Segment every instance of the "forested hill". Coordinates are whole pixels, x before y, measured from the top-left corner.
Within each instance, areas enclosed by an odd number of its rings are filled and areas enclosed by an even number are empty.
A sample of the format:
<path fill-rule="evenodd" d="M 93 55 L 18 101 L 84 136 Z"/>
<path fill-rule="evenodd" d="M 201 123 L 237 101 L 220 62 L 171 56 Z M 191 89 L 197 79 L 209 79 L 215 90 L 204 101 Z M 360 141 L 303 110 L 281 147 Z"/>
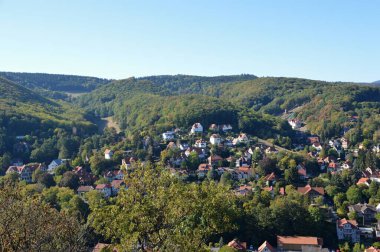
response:
<path fill-rule="evenodd" d="M 373 84 L 377 84 L 380 85 L 380 80 L 373 82 Z"/>
<path fill-rule="evenodd" d="M 0 72 L 0 76 L 19 84 L 25 87 L 32 89 L 44 89 L 52 91 L 73 92 L 87 92 L 91 91 L 100 86 L 109 83 L 111 80 L 93 77 L 80 76 L 72 75 L 50 74 L 42 73 L 29 73 L 7 72 Z"/>
<path fill-rule="evenodd" d="M 69 129 L 74 126 L 80 129 L 93 131 L 95 126 L 87 120 L 85 118 L 85 114 L 79 109 L 65 102 L 61 101 L 57 102 L 43 97 L 31 90 L 6 79 L 0 77 L 0 128 L 2 128 L 1 134 L 5 130 L 6 134 L 16 135 L 29 134 L 38 131 L 42 132 L 49 129 L 52 130 L 56 127 L 68 128 Z"/>
<path fill-rule="evenodd" d="M 99 116 L 109 116 L 114 115 L 123 128 L 140 126 L 146 123 L 137 123 L 144 113 L 144 120 L 153 124 L 160 121 L 160 125 L 178 125 L 178 118 L 189 116 L 181 113 L 195 113 L 201 110 L 191 110 L 192 107 L 207 109 L 215 99 L 225 108 L 236 111 L 248 109 L 257 113 L 278 116 L 295 109 L 293 116 L 300 119 L 307 124 L 309 130 L 326 138 L 347 133 L 353 142 L 357 142 L 362 138 L 375 138 L 380 136 L 378 130 L 380 122 L 379 114 L 380 104 L 380 88 L 352 83 L 332 82 L 327 82 L 296 78 L 280 78 L 270 77 L 260 78 L 250 75 L 215 77 L 178 76 L 156 76 L 141 78 L 132 78 L 116 81 L 101 87 L 78 99 L 78 104 Z M 355 127 L 351 120 L 352 116 L 359 117 L 360 127 Z M 156 109 L 157 113 L 149 113 L 151 109 Z M 201 114 L 207 118 L 212 117 L 205 114 Z M 187 110 L 180 109 L 188 106 Z"/>

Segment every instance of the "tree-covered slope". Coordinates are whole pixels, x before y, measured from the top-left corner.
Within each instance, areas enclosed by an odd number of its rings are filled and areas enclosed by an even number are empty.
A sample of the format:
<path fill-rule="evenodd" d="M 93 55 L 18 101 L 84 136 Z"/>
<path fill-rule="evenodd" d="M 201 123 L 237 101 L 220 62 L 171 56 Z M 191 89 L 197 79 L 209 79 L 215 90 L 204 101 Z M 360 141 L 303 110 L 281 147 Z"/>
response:
<path fill-rule="evenodd" d="M 235 104 L 239 104 L 263 113 L 278 115 L 296 108 L 295 112 L 295 116 L 307 123 L 308 129 L 313 133 L 319 134 L 323 137 L 332 137 L 347 132 L 353 142 L 361 141 L 363 138 L 372 139 L 377 141 L 380 135 L 380 118 L 379 114 L 380 106 L 380 88 L 376 87 L 364 86 L 351 83 L 333 83 L 303 79 L 291 78 L 259 78 L 259 79 L 237 83 L 233 85 L 221 85 L 217 90 L 210 88 L 209 93 L 230 101 Z M 352 122 L 354 121 L 360 121 L 360 123 Z M 353 120 L 352 117 L 359 118 Z"/>
<path fill-rule="evenodd" d="M 65 127 L 69 128 L 75 126 L 79 129 L 94 130 L 94 125 L 85 119 L 85 115 L 80 109 L 76 108 L 69 104 L 64 102 L 58 102 L 47 99 L 32 91 L 15 83 L 3 78 L 0 78 L 0 126 L 11 131 L 12 135 L 19 134 L 26 134 L 35 131 L 57 127 Z"/>
<path fill-rule="evenodd" d="M 0 76 L 7 79 L 19 84 L 30 89 L 44 89 L 52 91 L 75 92 L 88 92 L 93 90 L 99 86 L 104 85 L 110 82 L 110 80 L 101 78 L 81 76 L 69 75 L 54 74 L 36 73 L 29 73 L 7 72 L 0 72 Z"/>

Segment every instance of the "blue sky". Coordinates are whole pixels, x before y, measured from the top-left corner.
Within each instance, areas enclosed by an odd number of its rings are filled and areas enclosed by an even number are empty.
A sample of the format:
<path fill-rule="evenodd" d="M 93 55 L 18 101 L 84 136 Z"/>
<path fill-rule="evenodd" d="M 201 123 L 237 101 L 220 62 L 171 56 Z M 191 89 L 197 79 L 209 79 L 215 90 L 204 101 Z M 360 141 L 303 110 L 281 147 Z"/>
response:
<path fill-rule="evenodd" d="M 166 74 L 220 75 L 248 73 L 260 76 L 278 76 L 297 77 L 333 81 L 374 81 L 380 79 L 380 0 L 260 0 L 238 1 L 208 0 L 176 1 L 154 0 L 150 1 L 138 0 L 134 1 L 120 0 L 0 0 L 0 71 L 42 72 L 85 75 L 112 78 Z"/>

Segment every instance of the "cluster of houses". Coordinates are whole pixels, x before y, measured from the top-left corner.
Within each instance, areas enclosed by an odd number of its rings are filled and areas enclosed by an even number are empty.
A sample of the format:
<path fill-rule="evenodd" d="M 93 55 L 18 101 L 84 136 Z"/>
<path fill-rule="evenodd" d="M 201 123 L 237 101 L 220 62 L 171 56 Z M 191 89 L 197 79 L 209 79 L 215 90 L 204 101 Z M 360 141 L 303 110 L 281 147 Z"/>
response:
<path fill-rule="evenodd" d="M 294 251 L 306 251 L 325 252 L 329 252 L 328 248 L 323 248 L 323 239 L 318 237 L 304 236 L 277 236 L 276 243 L 277 246 L 271 245 L 268 241 L 264 241 L 258 248 L 253 248 L 253 246 L 248 247 L 246 242 L 242 242 L 236 239 L 229 242 L 226 246 L 240 252 L 252 251 L 263 252 L 274 252 L 279 251 L 277 252 Z M 212 251 L 219 251 L 219 248 L 212 248 Z"/>

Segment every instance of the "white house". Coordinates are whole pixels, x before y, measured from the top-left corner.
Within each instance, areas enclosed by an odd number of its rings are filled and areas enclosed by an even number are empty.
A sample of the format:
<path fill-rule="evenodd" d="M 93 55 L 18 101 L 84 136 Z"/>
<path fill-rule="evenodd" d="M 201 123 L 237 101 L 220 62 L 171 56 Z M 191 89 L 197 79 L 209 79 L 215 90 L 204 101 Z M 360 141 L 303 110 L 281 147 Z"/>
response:
<path fill-rule="evenodd" d="M 221 126 L 223 132 L 231 131 L 232 130 L 232 126 L 230 124 L 226 124 Z"/>
<path fill-rule="evenodd" d="M 48 171 L 49 173 L 53 173 L 55 169 L 56 168 L 61 165 L 67 162 L 67 160 L 65 159 L 56 159 L 52 161 L 48 166 Z"/>
<path fill-rule="evenodd" d="M 113 155 L 113 151 L 108 149 L 106 149 L 104 153 L 105 157 L 105 159 L 110 160 L 111 159 Z"/>
<path fill-rule="evenodd" d="M 30 164 L 19 166 L 11 166 L 7 169 L 6 174 L 14 172 L 19 174 L 19 180 L 26 181 L 27 183 L 31 183 L 32 181 L 32 175 L 34 171 L 38 168 L 42 169 L 40 170 L 42 171 L 46 171 L 46 166 L 40 163 L 32 163 L 34 164 Z"/>
<path fill-rule="evenodd" d="M 288 123 L 291 125 L 292 129 L 297 129 L 301 127 L 301 121 L 300 121 L 297 119 L 290 119 L 292 120 L 288 120 Z"/>
<path fill-rule="evenodd" d="M 336 225 L 338 240 L 351 240 L 353 244 L 354 243 L 360 242 L 360 231 L 357 224 L 356 220 L 347 220 L 344 218 L 345 219 L 341 219 L 337 220 Z"/>
<path fill-rule="evenodd" d="M 246 134 L 242 133 L 241 132 L 238 137 L 233 139 L 233 145 L 236 145 L 241 143 L 245 143 L 249 141 L 249 140 Z"/>
<path fill-rule="evenodd" d="M 217 134 L 212 134 L 210 138 L 210 143 L 213 145 L 219 145 L 221 142 L 221 137 Z"/>
<path fill-rule="evenodd" d="M 112 194 L 112 189 L 110 185 L 108 184 L 100 184 L 98 185 L 97 185 L 95 189 L 100 192 L 104 194 L 105 197 L 110 197 Z"/>
<path fill-rule="evenodd" d="M 197 140 L 194 145 L 194 147 L 201 148 L 206 148 L 207 146 L 207 145 L 206 141 L 199 139 L 201 140 Z"/>
<path fill-rule="evenodd" d="M 200 123 L 196 123 L 192 126 L 191 130 L 191 134 L 200 133 L 204 132 L 203 131 L 203 127 Z"/>
<path fill-rule="evenodd" d="M 175 136 L 175 133 L 172 131 L 168 131 L 162 134 L 162 136 L 164 141 L 166 141 L 173 140 Z"/>

